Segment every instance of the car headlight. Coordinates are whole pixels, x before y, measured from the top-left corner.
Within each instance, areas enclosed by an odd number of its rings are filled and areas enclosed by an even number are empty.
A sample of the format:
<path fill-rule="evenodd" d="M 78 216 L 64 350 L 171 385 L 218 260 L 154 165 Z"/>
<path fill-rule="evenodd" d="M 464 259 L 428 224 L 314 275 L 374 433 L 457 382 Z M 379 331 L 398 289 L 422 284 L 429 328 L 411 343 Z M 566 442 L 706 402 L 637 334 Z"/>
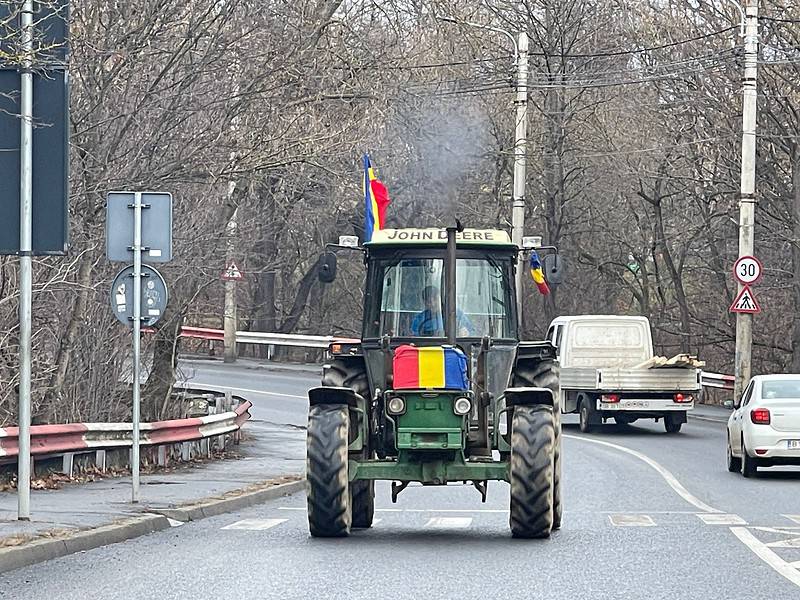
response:
<path fill-rule="evenodd" d="M 391 415 L 399 415 L 404 413 L 406 409 L 405 402 L 403 398 L 398 396 L 393 396 L 395 397 L 390 398 L 387 404 L 387 412 Z"/>
<path fill-rule="evenodd" d="M 469 399 L 465 397 L 457 397 L 454 403 L 454 414 L 461 416 L 467 415 L 471 409 L 471 403 Z"/>

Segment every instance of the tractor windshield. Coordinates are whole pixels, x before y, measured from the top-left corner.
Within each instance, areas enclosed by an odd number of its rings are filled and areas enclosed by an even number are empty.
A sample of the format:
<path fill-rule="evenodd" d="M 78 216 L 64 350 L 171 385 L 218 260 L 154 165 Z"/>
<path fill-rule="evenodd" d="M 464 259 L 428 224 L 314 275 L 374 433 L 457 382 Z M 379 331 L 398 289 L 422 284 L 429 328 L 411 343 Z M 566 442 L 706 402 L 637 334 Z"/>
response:
<path fill-rule="evenodd" d="M 395 337 L 445 337 L 444 274 L 445 265 L 442 258 L 403 258 L 375 260 L 371 266 L 371 289 L 380 290 L 380 297 L 370 299 L 364 337 L 373 338 L 388 335 Z M 458 337 L 489 337 L 503 339 L 514 338 L 514 331 L 511 291 L 509 281 L 510 259 L 480 258 L 458 258 L 457 263 L 456 317 Z"/>

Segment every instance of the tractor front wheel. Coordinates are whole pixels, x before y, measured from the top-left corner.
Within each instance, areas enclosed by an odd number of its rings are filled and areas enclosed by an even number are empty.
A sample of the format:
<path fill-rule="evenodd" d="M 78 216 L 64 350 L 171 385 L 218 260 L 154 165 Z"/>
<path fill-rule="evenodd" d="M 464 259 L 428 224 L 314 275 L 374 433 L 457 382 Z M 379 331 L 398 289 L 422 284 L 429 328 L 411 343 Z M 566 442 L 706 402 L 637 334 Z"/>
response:
<path fill-rule="evenodd" d="M 307 436 L 307 501 L 309 529 L 313 537 L 343 537 L 349 534 L 351 526 L 350 492 L 348 478 L 348 406 L 322 404 L 310 407 L 309 414 Z"/>
<path fill-rule="evenodd" d="M 370 480 L 355 480 L 350 485 L 350 494 L 352 521 L 351 528 L 371 528 L 374 515 L 374 481 Z"/>
<path fill-rule="evenodd" d="M 521 538 L 545 538 L 550 536 L 554 524 L 555 422 L 551 407 L 533 406 L 516 406 L 514 410 L 512 425 L 510 473 L 511 498 L 510 503 L 510 525 L 513 536 Z"/>

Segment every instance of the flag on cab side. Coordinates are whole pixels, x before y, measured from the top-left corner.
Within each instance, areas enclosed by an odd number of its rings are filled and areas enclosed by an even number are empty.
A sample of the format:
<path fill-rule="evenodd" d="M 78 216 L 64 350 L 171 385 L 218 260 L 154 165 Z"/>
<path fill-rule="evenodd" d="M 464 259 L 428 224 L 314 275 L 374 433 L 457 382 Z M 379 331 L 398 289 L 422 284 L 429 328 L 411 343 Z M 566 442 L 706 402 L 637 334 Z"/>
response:
<path fill-rule="evenodd" d="M 384 226 L 386 210 L 390 202 L 387 189 L 376 177 L 368 155 L 366 153 L 363 158 L 364 166 L 364 186 L 363 184 L 365 199 L 365 220 L 364 241 L 369 242 L 375 232 L 383 228 Z"/>
<path fill-rule="evenodd" d="M 543 268 L 537 252 L 535 250 L 531 250 L 530 259 L 530 272 L 533 279 L 536 284 L 538 289 L 541 294 L 546 295 L 550 294 L 550 289 L 547 283 L 543 272 Z"/>

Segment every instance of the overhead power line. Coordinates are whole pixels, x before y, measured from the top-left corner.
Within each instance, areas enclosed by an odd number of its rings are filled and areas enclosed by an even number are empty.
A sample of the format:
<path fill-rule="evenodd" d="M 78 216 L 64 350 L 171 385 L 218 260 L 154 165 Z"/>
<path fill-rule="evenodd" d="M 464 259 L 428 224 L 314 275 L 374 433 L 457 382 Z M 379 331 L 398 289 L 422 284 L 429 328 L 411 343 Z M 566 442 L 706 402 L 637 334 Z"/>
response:
<path fill-rule="evenodd" d="M 567 58 L 595 58 L 639 54 L 669 48 L 717 36 L 739 28 L 736 26 L 731 26 L 724 29 L 695 37 L 669 43 L 656 46 L 652 46 L 638 49 L 601 51 L 593 53 L 563 54 L 538 52 L 528 52 L 529 56 L 547 57 L 547 56 Z"/>

